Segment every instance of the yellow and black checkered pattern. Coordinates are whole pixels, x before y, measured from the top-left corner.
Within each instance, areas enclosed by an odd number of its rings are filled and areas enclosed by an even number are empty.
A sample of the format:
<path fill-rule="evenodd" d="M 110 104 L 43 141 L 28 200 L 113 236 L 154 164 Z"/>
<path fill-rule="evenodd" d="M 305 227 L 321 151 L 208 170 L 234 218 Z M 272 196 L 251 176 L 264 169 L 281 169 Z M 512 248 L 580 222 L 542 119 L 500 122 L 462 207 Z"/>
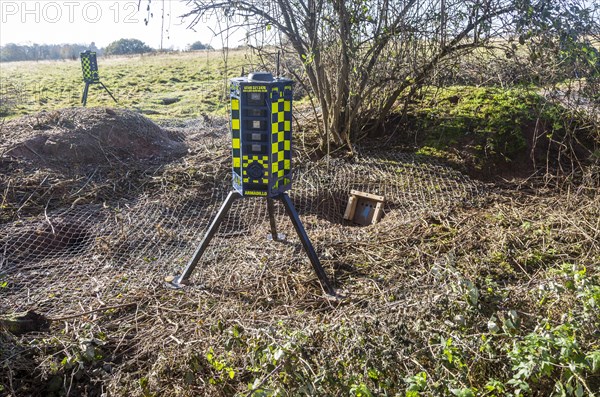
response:
<path fill-rule="evenodd" d="M 240 130 L 240 102 L 239 98 L 231 98 L 231 121 L 232 143 L 232 148 L 233 168 L 235 172 L 239 175 L 240 174 L 241 160 L 241 153 Z"/>
<path fill-rule="evenodd" d="M 292 171 L 291 147 L 292 133 L 292 80 L 283 78 L 269 79 L 254 79 L 243 77 L 231 79 L 230 94 L 231 120 L 233 188 L 244 196 L 260 196 L 273 197 L 291 189 Z"/>
<path fill-rule="evenodd" d="M 97 61 L 96 54 L 95 52 L 84 52 L 80 54 L 83 74 L 83 78 L 84 82 L 89 83 L 94 83 L 99 82 L 99 77 Z"/>
<path fill-rule="evenodd" d="M 287 86 L 282 90 L 278 87 L 273 87 L 271 95 L 272 100 L 271 105 L 271 170 L 272 176 L 276 181 L 277 187 L 283 178 L 290 179 L 291 165 L 291 124 L 292 120 L 291 107 L 291 86 Z"/>
<path fill-rule="evenodd" d="M 244 155 L 242 158 L 242 179 L 243 183 L 247 183 L 262 184 L 267 185 L 269 181 L 268 176 L 268 169 L 269 157 L 266 155 L 256 155 L 248 156 Z M 255 178 L 250 175 L 249 170 L 253 163 L 257 163 L 263 169 L 262 174 L 260 178 Z"/>

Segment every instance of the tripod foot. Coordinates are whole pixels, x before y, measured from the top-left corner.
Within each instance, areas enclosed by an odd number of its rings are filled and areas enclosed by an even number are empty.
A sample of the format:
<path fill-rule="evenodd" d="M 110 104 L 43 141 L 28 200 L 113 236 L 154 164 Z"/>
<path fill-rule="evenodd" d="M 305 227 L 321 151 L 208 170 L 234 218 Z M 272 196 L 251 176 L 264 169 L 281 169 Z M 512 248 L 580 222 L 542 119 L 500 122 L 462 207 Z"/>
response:
<path fill-rule="evenodd" d="M 268 234 L 267 235 L 267 240 L 270 241 L 285 241 L 286 237 L 287 237 L 286 234 L 281 233 L 277 233 L 275 237 L 274 235 L 270 233 Z"/>
<path fill-rule="evenodd" d="M 305 230 L 289 196 L 283 192 L 277 197 L 284 205 L 286 211 L 296 231 L 306 253 L 307 254 L 315 272 L 318 277 L 322 287 L 326 293 L 333 296 L 335 293 L 331 283 L 324 270 Z"/>
<path fill-rule="evenodd" d="M 324 296 L 326 299 L 332 302 L 341 302 L 347 298 L 348 294 L 348 292 L 344 290 L 332 289 L 331 292 L 327 292 Z"/>
<path fill-rule="evenodd" d="M 182 289 L 186 287 L 187 286 L 187 282 L 183 281 L 181 281 L 181 277 L 173 276 L 168 276 L 164 278 L 165 287 L 169 288 L 170 289 Z"/>

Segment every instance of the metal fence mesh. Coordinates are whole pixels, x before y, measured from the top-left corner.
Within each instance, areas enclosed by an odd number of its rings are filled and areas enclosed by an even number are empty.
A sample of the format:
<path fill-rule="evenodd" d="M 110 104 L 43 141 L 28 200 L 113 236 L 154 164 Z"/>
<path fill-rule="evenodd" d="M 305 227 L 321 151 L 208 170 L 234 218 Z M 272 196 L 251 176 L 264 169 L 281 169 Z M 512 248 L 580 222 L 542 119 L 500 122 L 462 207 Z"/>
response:
<path fill-rule="evenodd" d="M 161 287 L 161 281 L 167 275 L 181 272 L 230 189 L 228 138 L 225 131 L 179 137 L 191 150 L 187 156 L 165 164 L 155 163 L 124 167 L 119 171 L 95 169 L 71 179 L 79 182 L 69 190 L 80 194 L 61 195 L 62 199 L 38 208 L 30 206 L 26 214 L 16 213 L 0 225 L 0 281 L 5 284 L 0 290 L 0 313 L 34 309 L 50 316 L 65 315 L 98 306 L 117 303 Z M 458 172 L 427 158 L 391 150 L 374 155 L 366 151 L 352 160 L 307 161 L 298 155 L 295 161 L 295 175 L 291 197 L 327 272 L 331 274 L 335 259 L 331 247 L 362 241 L 385 242 L 395 237 L 395 226 L 433 212 L 443 212 L 481 195 L 483 187 Z M 204 255 L 191 280 L 193 285 L 209 288 L 248 290 L 259 288 L 272 269 L 280 269 L 292 277 L 296 274 L 317 285 L 308 260 L 282 206 L 276 203 L 278 229 L 287 236 L 284 242 L 267 241 L 269 227 L 266 199 L 248 198 L 235 202 Z M 353 225 L 342 219 L 351 188 L 381 195 L 386 199 L 384 216 L 379 224 L 363 227 Z M 37 181 L 55 177 L 51 168 L 35 170 Z M 54 196 L 35 191 L 44 188 L 42 183 L 30 193 L 41 197 L 38 204 Z M 97 192 L 93 199 L 77 200 L 91 190 Z M 5 175 L 5 189 L 18 182 Z"/>

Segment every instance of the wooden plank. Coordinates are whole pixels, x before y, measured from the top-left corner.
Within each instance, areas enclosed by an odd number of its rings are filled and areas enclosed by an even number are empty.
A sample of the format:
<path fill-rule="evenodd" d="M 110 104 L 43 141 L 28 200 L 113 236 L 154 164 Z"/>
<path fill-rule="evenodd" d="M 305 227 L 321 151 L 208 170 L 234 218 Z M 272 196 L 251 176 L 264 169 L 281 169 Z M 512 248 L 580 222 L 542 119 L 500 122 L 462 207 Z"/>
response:
<path fill-rule="evenodd" d="M 377 195 L 369 193 L 367 193 L 355 190 L 351 190 L 349 194 L 353 195 L 370 199 L 383 202 L 385 197 Z"/>
<path fill-rule="evenodd" d="M 348 220 L 352 220 L 354 217 L 355 211 L 356 209 L 357 199 L 355 196 L 351 196 L 349 199 L 345 212 L 344 217 L 344 219 Z"/>
<path fill-rule="evenodd" d="M 378 202 L 374 211 L 373 219 L 372 220 L 372 224 L 378 223 L 380 220 L 383 214 L 382 207 L 383 209 L 383 204 L 382 202 Z"/>

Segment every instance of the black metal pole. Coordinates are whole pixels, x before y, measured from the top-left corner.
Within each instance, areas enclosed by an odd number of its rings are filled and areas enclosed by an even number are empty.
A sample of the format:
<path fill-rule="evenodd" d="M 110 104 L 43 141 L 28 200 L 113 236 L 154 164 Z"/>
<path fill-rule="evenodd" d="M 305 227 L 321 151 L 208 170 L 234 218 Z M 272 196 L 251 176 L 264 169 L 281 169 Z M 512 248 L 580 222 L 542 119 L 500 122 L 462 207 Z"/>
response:
<path fill-rule="evenodd" d="M 86 81 L 82 98 L 82 104 L 85 108 L 87 101 L 88 92 L 90 84 L 90 83 Z"/>
<path fill-rule="evenodd" d="M 208 229 L 204 237 L 181 275 L 175 278 L 171 283 L 174 287 L 182 287 L 182 283 L 184 283 L 188 280 L 198 263 L 200 259 L 224 218 L 230 209 L 234 201 L 242 196 L 236 191 L 231 191 L 228 195 Z"/>
<path fill-rule="evenodd" d="M 107 92 L 115 102 L 115 103 L 119 103 L 118 102 L 113 95 L 109 89 L 101 82 L 99 82 L 102 86 Z"/>
<path fill-rule="evenodd" d="M 335 292 L 325 272 L 313 247 L 296 211 L 290 198 L 287 194 L 284 193 L 276 197 L 276 198 L 282 201 L 285 207 L 287 213 L 290 218 L 297 233 L 316 273 L 325 291 L 330 295 L 335 296 Z"/>
<path fill-rule="evenodd" d="M 271 239 L 275 241 L 279 241 L 284 239 L 285 237 L 286 236 L 281 236 L 278 234 L 276 224 L 274 212 L 274 203 L 272 198 L 267 198 L 267 206 L 270 225 L 271 235 Z"/>

